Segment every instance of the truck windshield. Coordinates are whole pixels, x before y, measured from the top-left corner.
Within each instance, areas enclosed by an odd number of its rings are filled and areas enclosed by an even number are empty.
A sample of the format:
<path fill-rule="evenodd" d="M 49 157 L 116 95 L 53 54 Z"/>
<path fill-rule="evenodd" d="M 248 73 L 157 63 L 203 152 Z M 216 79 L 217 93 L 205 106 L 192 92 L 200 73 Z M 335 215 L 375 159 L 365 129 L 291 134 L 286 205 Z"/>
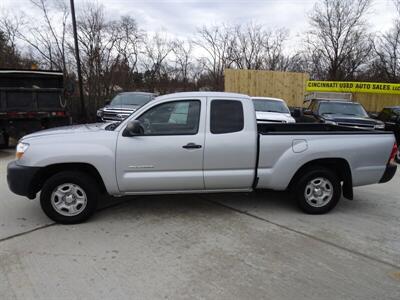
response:
<path fill-rule="evenodd" d="M 368 117 L 368 115 L 363 107 L 358 103 L 349 103 L 321 102 L 319 108 L 319 113 L 320 115 L 327 114 L 333 114 L 352 115 L 357 116 Z"/>
<path fill-rule="evenodd" d="M 288 108 L 284 102 L 273 100 L 261 100 L 255 99 L 253 100 L 254 106 L 256 111 L 263 112 L 269 112 L 286 113 L 290 113 L 290 112 Z"/>
<path fill-rule="evenodd" d="M 144 105 L 152 99 L 151 95 L 140 94 L 128 93 L 122 93 L 124 94 L 119 94 L 111 101 L 110 106 L 118 106 L 125 105 L 140 106 Z"/>

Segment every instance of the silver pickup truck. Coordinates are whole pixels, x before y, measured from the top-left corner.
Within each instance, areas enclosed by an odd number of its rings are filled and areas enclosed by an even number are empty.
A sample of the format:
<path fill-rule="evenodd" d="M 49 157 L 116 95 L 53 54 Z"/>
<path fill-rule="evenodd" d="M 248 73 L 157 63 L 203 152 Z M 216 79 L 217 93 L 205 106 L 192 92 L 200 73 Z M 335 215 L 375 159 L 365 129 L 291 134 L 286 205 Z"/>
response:
<path fill-rule="evenodd" d="M 33 199 L 40 190 L 41 206 L 49 218 L 61 223 L 77 223 L 88 219 L 95 211 L 100 192 L 116 196 L 151 194 L 236 192 L 248 192 L 257 189 L 292 190 L 301 209 L 309 214 L 320 214 L 328 212 L 337 204 L 342 195 L 352 200 L 354 186 L 359 186 L 387 182 L 394 176 L 396 169 L 393 159 L 397 148 L 392 133 L 364 130 L 325 124 L 257 124 L 253 101 L 246 95 L 210 92 L 190 92 L 173 94 L 159 97 L 145 105 L 121 123 L 82 125 L 42 131 L 25 136 L 17 146 L 17 159 L 9 164 L 7 176 L 9 187 L 14 193 Z"/>

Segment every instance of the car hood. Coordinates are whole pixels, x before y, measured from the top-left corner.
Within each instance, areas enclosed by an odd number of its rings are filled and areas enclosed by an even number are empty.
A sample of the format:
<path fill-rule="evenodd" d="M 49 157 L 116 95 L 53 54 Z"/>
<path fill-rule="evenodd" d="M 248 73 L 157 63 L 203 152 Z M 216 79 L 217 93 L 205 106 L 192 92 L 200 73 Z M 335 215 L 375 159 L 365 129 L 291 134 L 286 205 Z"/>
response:
<path fill-rule="evenodd" d="M 369 124 L 373 125 L 382 123 L 381 121 L 375 120 L 369 117 L 357 116 L 338 114 L 324 114 L 323 117 L 327 120 L 329 120 L 337 122 L 347 122 L 352 123 L 354 122 L 362 124 Z"/>
<path fill-rule="evenodd" d="M 288 113 L 282 113 L 270 112 L 266 112 L 256 111 L 256 116 L 257 120 L 263 121 L 267 121 L 286 122 L 295 122 L 295 121 L 292 116 Z"/>
<path fill-rule="evenodd" d="M 101 131 L 105 129 L 105 127 L 109 125 L 109 123 L 94 123 L 92 124 L 75 125 L 69 126 L 65 126 L 48 129 L 39 131 L 38 132 L 32 133 L 23 137 L 22 140 L 39 137 L 44 136 L 54 135 L 75 134 L 79 133 L 92 132 Z"/>
<path fill-rule="evenodd" d="M 114 106 L 107 106 L 103 109 L 108 111 L 113 110 L 117 110 L 115 111 L 122 110 L 127 110 L 134 111 L 136 110 L 141 106 L 137 105 L 118 105 Z"/>

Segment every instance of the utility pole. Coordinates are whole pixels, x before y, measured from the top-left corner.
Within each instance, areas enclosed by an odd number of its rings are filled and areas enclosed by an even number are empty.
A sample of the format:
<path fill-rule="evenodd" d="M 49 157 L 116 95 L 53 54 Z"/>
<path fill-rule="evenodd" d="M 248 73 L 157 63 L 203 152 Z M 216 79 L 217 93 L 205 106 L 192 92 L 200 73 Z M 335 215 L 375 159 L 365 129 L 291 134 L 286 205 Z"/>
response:
<path fill-rule="evenodd" d="M 81 122 L 86 120 L 87 115 L 86 114 L 86 110 L 84 98 L 83 87 L 81 69 L 78 40 L 77 34 L 76 19 L 75 13 L 74 0 L 70 0 L 71 13 L 72 17 L 72 21 L 74 40 L 75 48 L 75 52 L 77 67 L 78 82 L 80 99 L 80 103 L 81 109 L 80 114 Z"/>

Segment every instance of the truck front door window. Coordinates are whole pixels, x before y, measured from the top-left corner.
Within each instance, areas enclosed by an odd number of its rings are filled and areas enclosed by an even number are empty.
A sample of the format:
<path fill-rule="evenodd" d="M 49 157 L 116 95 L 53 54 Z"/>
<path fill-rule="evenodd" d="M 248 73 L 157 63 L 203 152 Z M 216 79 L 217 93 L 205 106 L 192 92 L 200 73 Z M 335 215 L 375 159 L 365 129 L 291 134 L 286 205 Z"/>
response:
<path fill-rule="evenodd" d="M 192 135 L 197 134 L 199 125 L 200 113 L 200 101 L 196 100 L 187 100 L 183 101 L 179 101 L 164 103 L 156 106 L 152 108 L 139 117 L 138 119 L 141 123 L 144 129 L 144 135 Z"/>

